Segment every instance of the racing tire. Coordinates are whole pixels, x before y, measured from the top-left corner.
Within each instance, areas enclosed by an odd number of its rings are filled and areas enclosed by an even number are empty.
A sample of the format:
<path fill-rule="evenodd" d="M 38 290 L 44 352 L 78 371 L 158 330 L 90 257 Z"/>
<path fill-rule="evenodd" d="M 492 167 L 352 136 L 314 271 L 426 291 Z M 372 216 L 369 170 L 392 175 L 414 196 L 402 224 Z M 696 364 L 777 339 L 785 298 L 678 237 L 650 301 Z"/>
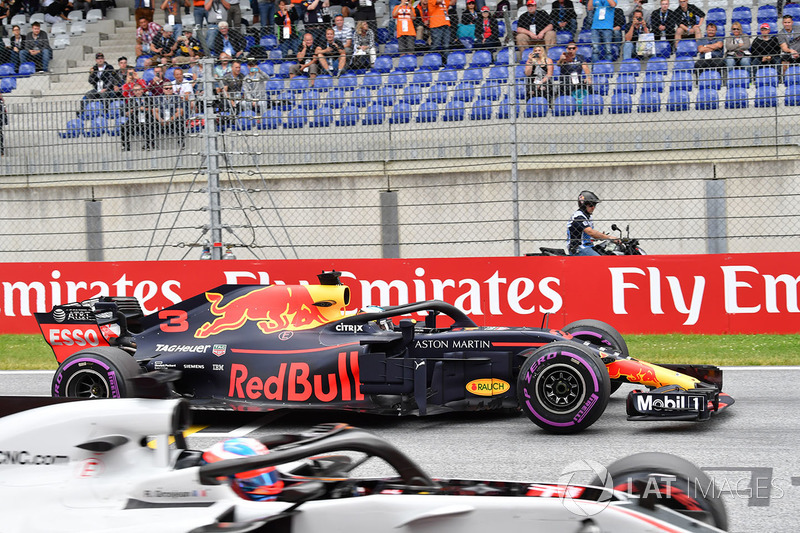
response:
<path fill-rule="evenodd" d="M 726 531 L 728 527 L 728 517 L 719 490 L 709 476 L 689 461 L 671 454 L 658 452 L 644 452 L 625 457 L 607 466 L 607 474 L 611 479 L 615 490 L 643 497 L 651 496 L 656 504 L 660 504 Z M 597 476 L 590 484 L 594 485 L 604 485 Z M 663 479 L 659 479 L 659 475 L 663 475 Z"/>
<path fill-rule="evenodd" d="M 98 347 L 79 352 L 66 359 L 58 368 L 53 378 L 51 386 L 51 393 L 53 397 L 91 398 L 120 398 L 129 397 L 133 392 L 133 387 L 130 380 L 140 374 L 141 369 L 135 359 L 125 351 L 111 347 Z"/>
<path fill-rule="evenodd" d="M 529 355 L 522 365 L 517 380 L 517 394 L 519 405 L 528 418 L 537 425 L 548 432 L 560 434 L 576 433 L 585 430 L 597 420 L 606 408 L 610 393 L 610 380 L 604 364 L 593 352 L 579 343 L 566 341 L 551 343 L 523 355 Z"/>
<path fill-rule="evenodd" d="M 584 319 L 570 323 L 562 329 L 562 331 L 581 341 L 587 341 L 597 345 L 618 350 L 625 357 L 629 357 L 629 351 L 626 343 L 623 337 L 615 328 L 604 322 L 592 319 Z M 617 391 L 624 381 L 612 381 L 610 392 L 612 394 Z"/>

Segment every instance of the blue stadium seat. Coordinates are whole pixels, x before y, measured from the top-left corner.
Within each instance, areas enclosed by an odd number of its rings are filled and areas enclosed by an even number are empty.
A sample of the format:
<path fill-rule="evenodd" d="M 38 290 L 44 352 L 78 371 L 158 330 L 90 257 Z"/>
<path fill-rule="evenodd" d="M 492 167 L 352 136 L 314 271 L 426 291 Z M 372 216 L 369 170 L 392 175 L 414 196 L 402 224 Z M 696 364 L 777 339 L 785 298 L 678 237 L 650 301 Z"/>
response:
<path fill-rule="evenodd" d="M 473 104 L 470 116 L 470 120 L 487 120 L 492 118 L 492 102 L 485 100 L 478 100 Z"/>
<path fill-rule="evenodd" d="M 388 56 L 384 55 L 377 57 L 372 67 L 372 72 L 379 73 L 388 73 L 392 71 L 394 67 L 392 58 Z"/>
<path fill-rule="evenodd" d="M 777 22 L 778 13 L 777 8 L 773 5 L 760 5 L 757 10 L 757 22 L 760 24 L 764 22 Z"/>
<path fill-rule="evenodd" d="M 665 75 L 668 73 L 669 68 L 666 60 L 661 58 L 651 58 L 647 63 L 645 70 L 645 72 L 656 72 Z"/>
<path fill-rule="evenodd" d="M 677 58 L 673 63 L 673 72 L 686 71 L 693 71 L 694 67 L 695 60 L 691 58 L 685 58 Z"/>
<path fill-rule="evenodd" d="M 301 107 L 296 107 L 288 111 L 286 122 L 284 124 L 284 128 L 294 129 L 299 128 L 303 128 L 307 122 L 307 111 Z"/>
<path fill-rule="evenodd" d="M 355 89 L 357 86 L 358 81 L 357 77 L 354 73 L 350 72 L 346 72 L 339 77 L 338 87 L 349 91 Z"/>
<path fill-rule="evenodd" d="M 789 106 L 800 106 L 800 84 L 795 85 L 787 86 L 785 94 L 784 105 Z"/>
<path fill-rule="evenodd" d="M 106 133 L 107 127 L 107 120 L 104 115 L 100 115 L 93 118 L 84 126 L 83 135 L 86 137 L 100 137 Z"/>
<path fill-rule="evenodd" d="M 663 75 L 658 72 L 646 72 L 644 82 L 642 88 L 642 92 L 656 92 L 660 93 L 664 91 L 664 86 Z"/>
<path fill-rule="evenodd" d="M 384 84 L 387 85 L 392 86 L 399 89 L 404 87 L 407 83 L 407 77 L 406 73 L 402 72 L 393 72 L 387 76 L 384 80 Z"/>
<path fill-rule="evenodd" d="M 321 93 L 322 92 L 326 92 L 332 88 L 333 88 L 333 82 L 334 78 L 332 76 L 325 74 L 322 75 L 318 75 L 315 79 L 315 88 L 319 89 Z"/>
<path fill-rule="evenodd" d="M 782 13 L 784 15 L 788 15 L 792 16 L 794 23 L 800 22 L 800 4 L 794 3 L 784 5 Z"/>
<path fill-rule="evenodd" d="M 713 8 L 708 10 L 706 14 L 706 24 L 713 23 L 717 26 L 725 26 L 727 23 L 727 11 L 723 8 Z"/>
<path fill-rule="evenodd" d="M 154 70 L 153 68 L 147 68 L 142 74 L 142 80 L 149 84 L 154 78 L 155 77 Z"/>
<path fill-rule="evenodd" d="M 251 48 L 255 45 L 256 41 L 254 36 L 250 35 L 245 35 L 245 51 L 250 51 Z"/>
<path fill-rule="evenodd" d="M 302 108 L 308 110 L 315 110 L 319 106 L 320 98 L 320 91 L 315 88 L 310 88 L 305 90 L 302 94 L 301 105 Z"/>
<path fill-rule="evenodd" d="M 256 125 L 256 121 L 255 114 L 252 110 L 243 110 L 237 118 L 233 126 L 233 131 L 249 131 L 253 129 Z"/>
<path fill-rule="evenodd" d="M 488 82 L 482 86 L 481 86 L 479 94 L 481 99 L 489 100 L 494 102 L 499 100 L 501 95 L 501 86 L 496 83 Z"/>
<path fill-rule="evenodd" d="M 705 89 L 703 90 L 698 90 L 695 106 L 696 110 L 713 110 L 718 109 L 719 103 L 718 92 L 713 89 Z"/>
<path fill-rule="evenodd" d="M 800 84 L 800 66 L 794 65 L 790 65 L 787 69 L 784 75 L 784 82 L 787 87 Z"/>
<path fill-rule="evenodd" d="M 328 92 L 327 105 L 333 109 L 341 109 L 345 105 L 347 96 L 345 89 L 341 88 L 335 88 Z"/>
<path fill-rule="evenodd" d="M 289 89 L 296 93 L 300 93 L 309 87 L 310 83 L 310 78 L 303 76 L 297 76 L 290 79 L 289 82 Z"/>
<path fill-rule="evenodd" d="M 125 101 L 122 99 L 113 99 L 109 101 L 107 110 L 106 114 L 108 118 L 117 118 L 123 115 L 125 105 Z"/>
<path fill-rule="evenodd" d="M 459 40 L 464 48 L 466 50 L 470 50 L 473 48 L 474 42 L 474 37 L 472 36 L 464 36 L 459 38 Z"/>
<path fill-rule="evenodd" d="M 460 82 L 456 87 L 452 95 L 452 99 L 463 102 L 472 102 L 474 98 L 474 85 L 468 82 Z"/>
<path fill-rule="evenodd" d="M 614 94 L 622 93 L 633 94 L 637 91 L 636 83 L 636 79 L 634 74 L 625 74 L 618 74 L 616 78 L 616 83 L 614 89 Z"/>
<path fill-rule="evenodd" d="M 106 110 L 105 107 L 105 101 L 96 99 L 95 100 L 87 100 L 84 109 L 80 117 L 86 120 L 91 120 L 98 116 L 105 115 Z"/>
<path fill-rule="evenodd" d="M 390 123 L 395 124 L 405 124 L 411 122 L 411 106 L 406 103 L 399 103 L 393 107 Z"/>
<path fill-rule="evenodd" d="M 672 77 L 670 84 L 670 91 L 682 91 L 691 92 L 693 89 L 693 77 L 690 71 L 674 71 Z"/>
<path fill-rule="evenodd" d="M 580 115 L 599 115 L 603 114 L 604 106 L 604 100 L 602 96 L 597 94 L 588 94 L 585 98 L 580 108 Z"/>
<path fill-rule="evenodd" d="M 359 121 L 359 115 L 358 108 L 350 104 L 347 104 L 341 108 L 340 113 L 340 118 L 336 125 L 343 126 L 352 126 L 356 125 Z"/>
<path fill-rule="evenodd" d="M 437 82 L 444 83 L 450 85 L 456 85 L 458 78 L 458 71 L 454 70 L 448 68 L 443 70 L 438 73 Z M 451 56 L 453 55 L 451 52 Z"/>
<path fill-rule="evenodd" d="M 266 81 L 266 90 L 268 95 L 272 96 L 276 96 L 285 89 L 285 80 L 278 78 L 274 78 Z"/>
<path fill-rule="evenodd" d="M 428 53 L 423 56 L 422 61 L 421 68 L 427 70 L 437 70 L 441 69 L 442 65 L 442 56 L 438 53 Z"/>
<path fill-rule="evenodd" d="M 506 94 L 498 107 L 497 105 L 497 111 L 496 118 L 505 120 L 509 118 L 511 114 L 511 106 L 508 99 L 507 95 Z M 517 119 L 520 115 L 520 105 L 518 102 L 515 104 L 516 114 Z"/>
<path fill-rule="evenodd" d="M 597 62 L 592 65 L 592 70 L 593 74 L 600 75 L 600 74 L 604 75 L 608 77 L 613 76 L 614 72 L 614 66 L 612 62 L 603 60 Z"/>
<path fill-rule="evenodd" d="M 145 68 L 147 59 L 149 59 L 153 56 L 147 55 L 142 55 L 138 57 L 137 58 L 135 66 L 136 70 L 141 70 Z"/>
<path fill-rule="evenodd" d="M 751 25 L 753 16 L 751 8 L 746 6 L 740 6 L 733 9 L 731 18 L 731 22 L 738 22 L 742 24 L 746 24 Z"/>
<path fill-rule="evenodd" d="M 776 87 L 767 85 L 768 86 L 763 86 L 757 87 L 754 102 L 755 107 L 777 107 L 777 91 Z"/>
<path fill-rule="evenodd" d="M 394 42 L 391 42 L 384 45 L 384 52 L 385 54 L 393 57 L 399 54 L 399 47 L 398 43 Z"/>
<path fill-rule="evenodd" d="M 279 49 L 276 49 L 268 51 L 268 56 L 269 60 L 279 60 L 283 59 L 283 51 Z"/>
<path fill-rule="evenodd" d="M 387 28 L 382 27 L 377 29 L 377 33 L 375 37 L 376 37 L 377 44 L 384 44 L 388 43 L 391 37 L 390 30 Z"/>
<path fill-rule="evenodd" d="M 438 118 L 438 107 L 436 103 L 428 101 L 420 105 L 417 113 L 416 120 L 417 123 L 423 123 L 436 122 Z"/>
<path fill-rule="evenodd" d="M 0 65 L 0 77 L 3 78 L 10 77 L 14 77 L 16 73 L 14 64 L 10 63 L 4 63 Z"/>
<path fill-rule="evenodd" d="M 419 105 L 422 100 L 422 90 L 419 86 L 415 85 L 410 85 L 405 88 L 400 100 L 411 105 Z"/>
<path fill-rule="evenodd" d="M 446 68 L 460 70 L 466 67 L 466 54 L 461 51 L 453 51 L 448 55 L 446 64 Z"/>
<path fill-rule="evenodd" d="M 507 82 L 509 75 L 508 66 L 499 65 L 498 66 L 494 66 L 489 69 L 489 72 L 486 78 L 488 82 L 503 83 L 503 84 Z"/>
<path fill-rule="evenodd" d="M 417 68 L 417 61 L 416 56 L 412 55 L 404 55 L 399 58 L 396 70 L 403 72 L 414 72 Z"/>
<path fill-rule="evenodd" d="M 604 96 L 608 95 L 609 91 L 609 78 L 605 75 L 599 74 L 594 74 L 592 77 L 593 82 L 592 84 L 592 88 L 595 93 Z"/>
<path fill-rule="evenodd" d="M 624 59 L 620 65 L 619 72 L 621 74 L 632 74 L 636 76 L 640 75 L 641 69 L 641 62 L 637 59 Z"/>
<path fill-rule="evenodd" d="M 638 108 L 638 113 L 646 113 L 659 112 L 661 108 L 661 98 L 659 93 L 654 91 L 641 92 Z"/>
<path fill-rule="evenodd" d="M 632 98 L 630 94 L 626 93 L 618 93 L 611 96 L 611 104 L 608 111 L 612 114 L 627 114 L 632 112 Z"/>
<path fill-rule="evenodd" d="M 18 77 L 27 77 L 32 75 L 36 73 L 36 66 L 34 62 L 30 61 L 19 64 Z"/>
<path fill-rule="evenodd" d="M 470 64 L 470 68 L 475 69 L 487 67 L 491 65 L 492 61 L 492 55 L 490 51 L 486 50 L 478 50 L 473 53 L 472 58 Z"/>
<path fill-rule="evenodd" d="M 458 121 L 463 121 L 465 117 L 465 107 L 464 103 L 459 101 L 454 100 L 449 102 L 445 105 L 445 109 L 442 118 L 443 121 L 451 122 Z"/>
<path fill-rule="evenodd" d="M 533 50 L 533 48 L 526 48 L 522 53 L 521 57 L 520 64 L 524 65 L 529 57 Z"/>
<path fill-rule="evenodd" d="M 688 111 L 690 106 L 690 97 L 688 91 L 678 90 L 670 91 L 667 104 L 667 111 Z"/>
<path fill-rule="evenodd" d="M 273 35 L 265 35 L 260 38 L 259 44 L 267 50 L 273 50 L 277 48 L 278 44 L 277 37 Z"/>
<path fill-rule="evenodd" d="M 483 79 L 483 70 L 480 68 L 469 68 L 464 71 L 462 79 L 463 82 L 469 82 L 477 85 L 481 83 Z"/>
<path fill-rule="evenodd" d="M 768 86 L 777 87 L 778 83 L 778 79 L 777 70 L 773 67 L 759 67 L 756 72 L 756 86 L 759 87 L 764 86 Z"/>
<path fill-rule="evenodd" d="M 501 39 L 505 36 L 506 32 L 505 21 L 501 20 L 497 20 L 498 25 L 498 29 L 499 35 Z"/>
<path fill-rule="evenodd" d="M 751 36 L 752 34 L 751 28 L 751 24 L 747 23 L 741 23 L 742 29 L 742 33 L 745 35 Z"/>
<path fill-rule="evenodd" d="M 577 107 L 574 98 L 568 94 L 555 98 L 552 111 L 553 116 L 571 116 L 575 114 Z"/>
<path fill-rule="evenodd" d="M 439 104 L 443 104 L 447 102 L 448 96 L 448 85 L 440 82 L 437 82 L 431 86 L 428 95 L 428 100 Z"/>
<path fill-rule="evenodd" d="M 287 111 L 294 107 L 295 94 L 289 90 L 284 90 L 277 96 L 277 100 L 282 111 Z"/>
<path fill-rule="evenodd" d="M 547 115 L 549 109 L 549 105 L 547 99 L 543 97 L 533 97 L 526 102 L 525 115 L 528 118 L 539 117 L 543 117 Z"/>
<path fill-rule="evenodd" d="M 365 110 L 364 117 L 362 121 L 362 125 L 378 125 L 383 124 L 385 117 L 385 109 L 383 105 L 377 103 L 373 103 Z"/>
<path fill-rule="evenodd" d="M 59 137 L 64 138 L 76 138 L 82 135 L 83 131 L 83 120 L 76 118 L 68 121 L 66 125 L 65 131 L 59 133 Z M 0 83 L 4 82 L 8 78 L 4 78 Z"/>
<path fill-rule="evenodd" d="M 697 56 L 697 44 L 695 39 L 682 39 L 677 43 L 676 50 L 676 58 L 689 57 L 693 58 Z"/>
<path fill-rule="evenodd" d="M 279 64 L 277 72 L 275 74 L 276 77 L 285 79 L 289 78 L 290 70 L 292 63 L 286 61 Z"/>
<path fill-rule="evenodd" d="M 509 49 L 505 47 L 498 51 L 495 60 L 495 65 L 503 66 L 509 64 Z"/>
<path fill-rule="evenodd" d="M 672 46 L 671 42 L 658 40 L 659 41 L 655 41 L 655 57 L 667 59 L 672 55 Z"/>
<path fill-rule="evenodd" d="M 314 113 L 314 117 L 313 121 L 308 125 L 311 127 L 328 127 L 333 123 L 334 119 L 333 109 L 327 106 L 319 106 Z"/>
<path fill-rule="evenodd" d="M 379 73 L 368 73 L 363 77 L 361 86 L 363 87 L 376 88 L 381 86 L 383 78 Z"/>
<path fill-rule="evenodd" d="M 380 88 L 379 88 L 376 94 L 376 102 L 381 105 L 386 107 L 390 107 L 394 105 L 396 100 L 396 89 L 391 86 L 385 86 Z"/>
<path fill-rule="evenodd" d="M 562 53 L 566 51 L 566 46 L 553 46 L 548 49 L 547 54 L 550 59 L 554 62 L 558 61 Z"/>
<path fill-rule="evenodd" d="M 728 88 L 726 96 L 725 107 L 727 109 L 731 109 L 748 108 L 748 97 L 747 90 L 744 88 L 735 86 Z"/>
<path fill-rule="evenodd" d="M 576 44 L 586 44 L 591 45 L 592 43 L 591 34 L 591 30 L 581 30 L 578 35 L 578 40 Z"/>
<path fill-rule="evenodd" d="M 736 68 L 728 71 L 727 84 L 726 84 L 728 88 L 737 87 L 744 88 L 748 88 L 750 83 L 750 76 L 748 70 L 743 68 Z"/>
<path fill-rule="evenodd" d="M 698 89 L 700 90 L 709 89 L 720 90 L 722 86 L 721 76 L 719 72 L 715 70 L 703 70 L 698 77 Z"/>
<path fill-rule="evenodd" d="M 427 87 L 431 85 L 433 78 L 432 73 L 429 71 L 420 70 L 415 72 L 412 76 L 412 83 L 421 87 Z"/>
<path fill-rule="evenodd" d="M 359 87 L 354 91 L 351 99 L 349 103 L 357 108 L 367 107 L 371 103 L 372 97 L 372 92 L 371 88 L 367 87 Z"/>
<path fill-rule="evenodd" d="M 556 45 L 565 45 L 572 41 L 573 37 L 572 33 L 568 31 L 557 31 L 556 34 Z"/>

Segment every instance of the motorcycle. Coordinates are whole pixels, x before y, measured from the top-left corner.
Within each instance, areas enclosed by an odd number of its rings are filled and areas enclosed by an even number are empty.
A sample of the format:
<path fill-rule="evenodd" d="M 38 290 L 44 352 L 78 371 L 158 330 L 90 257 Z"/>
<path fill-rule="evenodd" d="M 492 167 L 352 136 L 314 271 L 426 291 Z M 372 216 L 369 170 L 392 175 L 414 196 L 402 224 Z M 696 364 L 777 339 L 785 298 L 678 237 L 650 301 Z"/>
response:
<path fill-rule="evenodd" d="M 639 244 L 639 240 L 634 238 L 630 238 L 629 224 L 626 227 L 626 235 L 624 238 L 622 230 L 616 224 L 612 224 L 611 231 L 618 231 L 620 235 L 617 242 L 612 240 L 604 240 L 594 245 L 593 249 L 601 255 L 647 255 L 643 248 Z M 525 255 L 532 256 L 567 256 L 565 249 L 557 248 L 539 247 L 540 253 L 530 253 Z"/>

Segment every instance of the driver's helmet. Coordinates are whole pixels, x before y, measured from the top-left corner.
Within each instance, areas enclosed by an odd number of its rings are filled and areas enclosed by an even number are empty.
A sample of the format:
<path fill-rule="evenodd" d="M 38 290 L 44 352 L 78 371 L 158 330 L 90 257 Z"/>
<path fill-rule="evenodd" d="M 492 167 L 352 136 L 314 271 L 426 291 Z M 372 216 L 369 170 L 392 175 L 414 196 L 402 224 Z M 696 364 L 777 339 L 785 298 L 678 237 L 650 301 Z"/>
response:
<path fill-rule="evenodd" d="M 284 484 L 274 467 L 267 467 L 239 473 L 232 478 L 231 486 L 242 498 L 259 501 L 275 500 L 282 489 Z M 202 459 L 204 463 L 212 463 L 225 460 L 267 454 L 269 450 L 262 443 L 252 438 L 233 438 L 228 440 L 217 443 L 203 453 Z"/>
<path fill-rule="evenodd" d="M 392 331 L 393 329 L 391 320 L 387 318 L 383 318 L 375 321 L 381 330 Z M 359 311 L 362 313 L 374 313 L 383 312 L 384 308 L 377 306 L 373 305 L 369 305 L 364 307 Z"/>
<path fill-rule="evenodd" d="M 578 199 L 578 205 L 579 209 L 583 209 L 587 203 L 597 204 L 601 201 L 595 193 L 585 190 L 580 192 Z"/>

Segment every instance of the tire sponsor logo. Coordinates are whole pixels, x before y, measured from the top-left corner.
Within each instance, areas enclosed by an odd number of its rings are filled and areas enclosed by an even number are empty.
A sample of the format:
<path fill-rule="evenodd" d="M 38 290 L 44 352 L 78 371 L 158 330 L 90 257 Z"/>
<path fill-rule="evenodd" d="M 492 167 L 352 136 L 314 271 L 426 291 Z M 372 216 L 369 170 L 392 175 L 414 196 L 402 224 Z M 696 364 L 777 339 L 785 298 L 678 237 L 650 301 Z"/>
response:
<path fill-rule="evenodd" d="M 16 451 L 6 451 L 0 450 L 0 465 L 25 465 L 48 466 L 69 463 L 69 457 L 65 455 L 38 454 L 30 452 L 26 450 Z"/>
<path fill-rule="evenodd" d="M 494 378 L 481 378 L 467 382 L 466 390 L 472 394 L 480 396 L 492 396 L 504 394 L 510 390 L 510 384 L 506 381 Z"/>

